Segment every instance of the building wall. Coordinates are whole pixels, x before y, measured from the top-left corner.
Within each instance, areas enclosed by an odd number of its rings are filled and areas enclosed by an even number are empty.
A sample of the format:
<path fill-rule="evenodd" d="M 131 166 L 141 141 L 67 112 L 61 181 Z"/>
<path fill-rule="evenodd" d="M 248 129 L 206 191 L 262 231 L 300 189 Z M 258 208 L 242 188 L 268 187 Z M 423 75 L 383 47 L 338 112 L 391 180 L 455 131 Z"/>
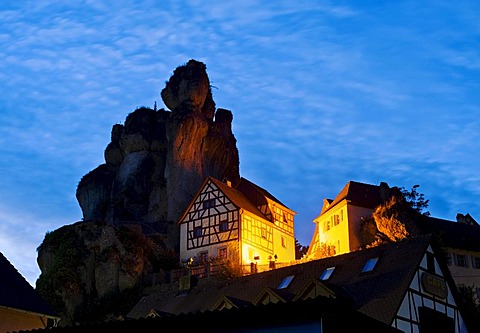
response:
<path fill-rule="evenodd" d="M 0 308 L 0 333 L 11 332 L 23 330 L 27 330 L 40 329 L 46 328 L 48 320 L 47 318 L 32 314 L 29 313 L 16 311 L 12 309 L 4 308 Z"/>
<path fill-rule="evenodd" d="M 362 218 L 371 217 L 373 212 L 373 210 L 369 208 L 360 207 L 348 204 L 348 210 L 347 214 L 349 230 L 348 232 L 349 236 L 349 251 L 355 251 L 359 249 L 365 245 L 361 235 L 360 226 L 361 228 L 361 222 Z"/>
<path fill-rule="evenodd" d="M 349 235 L 348 218 L 346 206 L 346 202 L 343 201 L 338 204 L 319 216 L 314 220 L 317 225 L 316 229 L 318 233 L 317 243 L 316 245 L 321 248 L 319 252 L 323 253 L 322 246 L 334 247 L 335 255 L 349 252 Z"/>
<path fill-rule="evenodd" d="M 413 333 L 420 332 L 420 325 L 441 325 L 442 332 L 461 333 L 466 333 L 467 331 L 465 324 L 449 287 L 438 264 L 438 262 L 431 248 L 429 247 L 419 266 L 414 278 L 411 283 L 394 320 L 392 326 L 402 330 L 407 333 Z M 431 256 L 433 260 L 427 259 L 427 256 Z M 427 313 L 427 319 L 423 314 Z M 425 281 L 433 281 L 428 283 Z"/>
<path fill-rule="evenodd" d="M 446 257 L 446 261 L 452 276 L 459 289 L 465 288 L 463 286 L 471 287 L 474 293 L 474 300 L 480 305 L 480 253 L 478 252 L 449 248 L 443 248 Z"/>

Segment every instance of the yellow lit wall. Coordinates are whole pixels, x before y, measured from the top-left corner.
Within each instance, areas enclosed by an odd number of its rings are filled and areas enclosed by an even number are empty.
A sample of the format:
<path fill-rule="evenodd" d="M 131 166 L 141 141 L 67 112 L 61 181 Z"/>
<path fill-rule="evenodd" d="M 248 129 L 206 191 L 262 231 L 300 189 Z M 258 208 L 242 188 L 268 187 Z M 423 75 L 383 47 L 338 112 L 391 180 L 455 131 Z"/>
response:
<path fill-rule="evenodd" d="M 316 224 L 316 234 L 312 239 L 311 249 L 309 256 L 315 255 L 315 250 L 323 244 L 335 247 L 335 255 L 346 253 L 357 250 L 364 245 L 360 231 L 361 221 L 363 217 L 370 217 L 372 214 L 372 210 L 367 208 L 359 207 L 350 204 L 347 200 L 343 200 L 320 215 L 314 221 Z"/>
<path fill-rule="evenodd" d="M 317 232 L 318 230 L 318 240 L 320 244 L 325 244 L 329 246 L 334 246 L 336 255 L 349 252 L 350 248 L 349 242 L 350 232 L 348 223 L 347 206 L 346 201 L 342 201 L 334 207 L 319 216 L 315 221 L 318 225 Z"/>
<path fill-rule="evenodd" d="M 0 333 L 11 332 L 23 330 L 27 330 L 40 329 L 46 328 L 48 319 L 44 317 L 37 315 L 24 312 L 21 312 L 6 308 L 0 308 Z"/>

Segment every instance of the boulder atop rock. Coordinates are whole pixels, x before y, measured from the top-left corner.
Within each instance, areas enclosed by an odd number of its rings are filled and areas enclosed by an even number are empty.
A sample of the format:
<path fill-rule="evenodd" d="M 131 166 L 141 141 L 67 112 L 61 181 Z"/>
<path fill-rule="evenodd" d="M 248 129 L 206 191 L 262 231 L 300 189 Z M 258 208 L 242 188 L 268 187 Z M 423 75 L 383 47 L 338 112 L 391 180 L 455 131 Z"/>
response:
<path fill-rule="evenodd" d="M 170 110 L 175 111 L 180 109 L 187 110 L 197 110 L 202 112 L 210 120 L 214 118 L 215 106 L 212 96 L 210 86 L 210 82 L 206 70 L 206 65 L 195 60 L 189 60 L 186 65 L 178 67 L 170 78 L 165 87 L 161 92 L 161 96 L 165 104 Z"/>

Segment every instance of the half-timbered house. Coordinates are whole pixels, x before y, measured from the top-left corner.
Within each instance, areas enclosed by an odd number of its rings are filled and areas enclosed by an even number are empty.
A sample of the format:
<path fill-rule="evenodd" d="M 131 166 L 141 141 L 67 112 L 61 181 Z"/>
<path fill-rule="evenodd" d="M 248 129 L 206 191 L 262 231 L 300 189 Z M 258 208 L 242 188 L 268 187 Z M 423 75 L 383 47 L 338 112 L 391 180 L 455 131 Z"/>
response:
<path fill-rule="evenodd" d="M 206 177 L 199 190 L 179 220 L 180 228 L 180 259 L 184 262 L 209 262 L 213 260 L 225 260 L 244 268 L 243 272 L 257 272 L 288 264 L 295 260 L 294 211 L 288 208 L 266 190 L 242 177 L 234 188 L 230 182 L 222 182 L 212 177 Z"/>

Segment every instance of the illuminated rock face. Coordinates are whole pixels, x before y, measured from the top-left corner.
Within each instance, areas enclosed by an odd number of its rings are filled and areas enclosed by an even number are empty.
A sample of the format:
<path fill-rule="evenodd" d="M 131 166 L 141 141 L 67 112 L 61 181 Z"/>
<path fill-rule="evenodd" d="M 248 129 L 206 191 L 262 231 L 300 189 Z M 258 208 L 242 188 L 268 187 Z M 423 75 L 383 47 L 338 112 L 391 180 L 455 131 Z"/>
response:
<path fill-rule="evenodd" d="M 178 227 L 175 223 L 207 175 L 221 180 L 228 179 L 235 183 L 239 178 L 239 157 L 235 138 L 231 129 L 233 117 L 231 111 L 215 107 L 205 66 L 202 62 L 191 60 L 186 64 L 176 69 L 161 93 L 164 103 L 171 110 L 143 108 L 139 108 L 127 116 L 124 125 L 115 124 L 112 129 L 111 140 L 105 150 L 105 163 L 88 173 L 81 180 L 75 193 L 83 214 L 84 220 L 101 220 L 113 223 L 128 221 L 147 222 L 164 224 L 167 231 L 165 242 L 168 247 L 178 248 Z"/>

